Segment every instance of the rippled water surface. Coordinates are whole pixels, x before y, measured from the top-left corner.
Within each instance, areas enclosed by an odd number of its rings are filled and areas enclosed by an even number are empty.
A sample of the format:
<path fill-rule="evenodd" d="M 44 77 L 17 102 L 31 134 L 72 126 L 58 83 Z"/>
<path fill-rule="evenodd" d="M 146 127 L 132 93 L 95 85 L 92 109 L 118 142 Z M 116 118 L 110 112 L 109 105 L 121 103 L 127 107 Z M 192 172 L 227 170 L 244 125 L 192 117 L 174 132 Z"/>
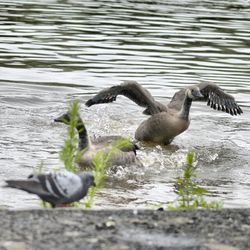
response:
<path fill-rule="evenodd" d="M 191 113 L 192 121 L 188 130 L 176 138 L 171 146 L 166 147 L 142 145 L 138 156 L 145 165 L 144 169 L 119 167 L 110 171 L 108 183 L 96 200 L 96 206 L 107 207 L 145 207 L 148 203 L 170 201 L 174 199 L 173 184 L 176 176 L 181 174 L 186 153 L 192 148 L 196 151 L 197 177 L 200 183 L 215 192 L 213 199 L 223 200 L 225 207 L 244 207 L 250 205 L 249 193 L 250 177 L 249 161 L 250 137 L 250 1 L 211 1 L 182 0 L 168 1 L 127 0 L 113 1 L 76 1 L 58 0 L 36 1 L 2 0 L 0 4 L 0 115 L 1 136 L 0 141 L 0 186 L 8 178 L 26 177 L 42 160 L 47 171 L 63 165 L 57 157 L 66 135 L 66 127 L 61 124 L 54 124 L 52 119 L 65 112 L 70 101 L 77 99 L 81 102 L 81 114 L 91 135 L 115 134 L 128 135 L 132 138 L 135 130 L 142 120 L 146 118 L 142 113 L 142 109 L 124 97 L 119 97 L 116 103 L 95 106 L 88 108 L 83 105 L 86 100 L 103 88 L 117 84 L 126 79 L 136 80 L 148 89 L 160 102 L 167 103 L 177 90 L 202 79 L 213 81 L 234 96 L 244 111 L 243 116 L 235 117 L 210 109 L 203 103 L 193 103 Z M 20 191 L 0 188 L 0 206 L 14 208 L 39 207 L 39 202 L 36 197 Z"/>

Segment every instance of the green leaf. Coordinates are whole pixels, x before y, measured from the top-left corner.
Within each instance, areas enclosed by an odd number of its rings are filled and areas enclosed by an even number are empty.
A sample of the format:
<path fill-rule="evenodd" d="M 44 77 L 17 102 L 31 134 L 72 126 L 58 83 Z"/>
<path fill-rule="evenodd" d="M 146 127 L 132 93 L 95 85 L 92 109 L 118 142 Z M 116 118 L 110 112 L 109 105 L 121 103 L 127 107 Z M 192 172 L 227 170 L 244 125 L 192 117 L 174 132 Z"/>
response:
<path fill-rule="evenodd" d="M 196 176 L 196 169 L 193 164 L 195 153 L 190 151 L 187 155 L 186 160 L 187 163 L 183 171 L 182 176 L 177 177 L 175 183 L 175 192 L 178 196 L 176 201 L 173 202 L 167 207 L 171 210 L 195 209 L 200 208 L 216 208 L 224 206 L 221 202 L 215 202 L 217 201 L 209 202 L 206 201 L 204 195 L 211 193 L 208 189 L 199 186 L 195 180 Z"/>

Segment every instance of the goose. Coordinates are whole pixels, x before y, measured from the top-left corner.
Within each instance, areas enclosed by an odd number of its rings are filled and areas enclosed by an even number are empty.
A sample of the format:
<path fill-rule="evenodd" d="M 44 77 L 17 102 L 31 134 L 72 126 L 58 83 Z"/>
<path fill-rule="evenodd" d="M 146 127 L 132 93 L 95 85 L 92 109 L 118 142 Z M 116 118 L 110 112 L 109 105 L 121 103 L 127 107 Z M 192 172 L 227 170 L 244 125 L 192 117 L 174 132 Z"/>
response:
<path fill-rule="evenodd" d="M 80 172 L 76 174 L 65 170 L 61 172 L 44 174 L 33 174 L 29 175 L 27 179 L 6 180 L 6 187 L 19 189 L 30 193 L 38 195 L 42 200 L 50 203 L 53 208 L 69 204 L 73 202 L 78 201 L 87 195 L 88 190 L 91 186 L 95 186 L 94 177 L 92 173 L 86 172 Z"/>
<path fill-rule="evenodd" d="M 150 117 L 142 122 L 137 129 L 135 133 L 135 139 L 139 141 L 150 142 L 166 145 L 171 143 L 176 136 L 187 130 L 190 124 L 190 120 L 189 113 L 192 101 L 207 101 L 207 105 L 214 109 L 226 112 L 232 115 L 239 115 L 243 113 L 240 107 L 235 101 L 234 97 L 226 93 L 218 86 L 210 82 L 204 81 L 198 84 L 186 87 L 176 92 L 169 103 L 166 106 L 155 100 L 148 90 L 143 87 L 136 81 L 124 81 L 123 83 L 104 89 L 86 102 L 85 105 L 89 107 L 96 104 L 105 103 L 109 103 L 115 101 L 118 95 L 122 95 L 133 101 L 140 106 L 146 108 L 143 112 L 146 115 L 150 115 Z"/>
<path fill-rule="evenodd" d="M 93 160 L 97 153 L 101 151 L 105 152 L 105 156 L 109 157 L 108 164 L 109 166 L 114 165 L 127 165 L 134 164 L 140 166 L 142 165 L 136 156 L 136 151 L 139 147 L 127 139 L 121 136 L 116 135 L 106 136 L 102 136 L 95 138 L 89 138 L 87 131 L 82 119 L 78 113 L 77 116 L 77 126 L 76 128 L 78 132 L 79 136 L 79 150 L 83 152 L 83 153 L 78 163 L 81 168 L 94 168 Z M 53 120 L 56 122 L 60 122 L 69 125 L 71 118 L 71 114 L 68 112 Z M 128 143 L 120 148 L 114 151 L 114 144 L 120 140 L 126 140 Z"/>

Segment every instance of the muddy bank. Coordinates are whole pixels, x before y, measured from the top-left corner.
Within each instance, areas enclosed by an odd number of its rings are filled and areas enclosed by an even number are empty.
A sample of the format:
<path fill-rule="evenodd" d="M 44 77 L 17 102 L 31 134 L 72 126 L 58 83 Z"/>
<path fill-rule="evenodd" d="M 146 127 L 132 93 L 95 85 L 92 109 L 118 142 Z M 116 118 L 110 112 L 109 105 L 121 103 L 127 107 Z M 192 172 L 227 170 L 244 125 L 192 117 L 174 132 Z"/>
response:
<path fill-rule="evenodd" d="M 215 211 L 204 210 L 176 212 L 166 211 L 140 210 L 91 210 L 69 209 L 41 209 L 36 210 L 0 210 L 0 219 L 1 223 L 0 232 L 0 249 L 17 250 L 36 249 L 82 249 L 86 250 L 91 249 L 109 249 L 113 250 L 142 249 L 208 249 L 221 250 L 250 249 L 250 209 L 223 209 Z"/>

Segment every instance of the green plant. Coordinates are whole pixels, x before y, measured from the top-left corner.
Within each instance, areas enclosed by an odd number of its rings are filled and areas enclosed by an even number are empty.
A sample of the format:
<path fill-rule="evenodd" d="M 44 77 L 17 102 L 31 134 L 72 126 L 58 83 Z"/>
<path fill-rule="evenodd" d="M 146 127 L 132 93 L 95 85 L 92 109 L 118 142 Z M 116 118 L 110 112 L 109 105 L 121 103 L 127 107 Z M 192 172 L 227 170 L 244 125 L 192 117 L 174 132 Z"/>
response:
<path fill-rule="evenodd" d="M 85 152 L 85 150 L 80 151 L 78 147 L 79 143 L 79 138 L 77 130 L 78 119 L 79 113 L 79 104 L 76 100 L 70 104 L 70 111 L 69 109 L 71 119 L 68 128 L 67 138 L 65 141 L 61 151 L 60 152 L 60 159 L 63 161 L 65 169 L 72 172 L 76 172 L 79 171 L 77 164 L 80 158 Z M 110 164 L 110 160 L 117 151 L 123 148 L 128 148 L 133 146 L 131 141 L 126 138 L 122 138 L 113 142 L 110 150 L 102 150 L 98 151 L 93 159 L 94 170 L 93 171 L 94 173 L 96 186 L 91 188 L 88 193 L 87 199 L 85 203 L 85 207 L 88 208 L 92 207 L 95 195 L 101 189 L 104 184 L 106 177 L 106 171 Z M 43 162 L 36 168 L 38 169 L 37 174 L 43 173 Z M 82 203 L 78 202 L 70 204 L 75 207 L 80 207 Z M 49 203 L 42 202 L 42 207 L 46 208 L 50 207 Z"/>
<path fill-rule="evenodd" d="M 36 167 L 34 170 L 34 174 L 37 175 L 42 174 L 44 171 L 44 165 L 42 160 Z M 41 206 L 44 208 L 51 208 L 51 205 L 49 203 L 42 200 L 41 202 Z"/>
<path fill-rule="evenodd" d="M 62 149 L 60 153 L 60 158 L 64 163 L 65 168 L 69 171 L 76 172 L 79 170 L 77 163 L 82 155 L 85 153 L 85 150 L 79 151 L 78 144 L 79 146 L 79 138 L 77 130 L 78 119 L 79 113 L 79 103 L 75 100 L 70 106 L 70 115 L 71 119 L 69 124 L 67 138 Z M 98 151 L 93 159 L 94 170 L 93 171 L 94 173 L 96 186 L 91 188 L 88 193 L 87 199 L 84 206 L 88 208 L 92 207 L 95 195 L 101 189 L 104 184 L 106 177 L 106 169 L 110 166 L 109 162 L 112 157 L 119 149 L 133 146 L 130 140 L 126 138 L 122 138 L 115 141 L 112 145 L 111 150 L 105 151 L 107 150 L 102 150 Z M 81 205 L 78 201 L 72 205 L 77 207 Z"/>
<path fill-rule="evenodd" d="M 43 171 L 44 167 L 44 164 L 42 160 L 36 167 L 34 171 L 36 175 L 37 174 L 41 174 L 45 171 Z"/>
<path fill-rule="evenodd" d="M 219 208 L 224 205 L 220 202 L 215 201 L 209 202 L 203 196 L 212 193 L 204 188 L 199 186 L 195 180 L 196 174 L 196 170 L 193 164 L 194 159 L 195 155 L 194 152 L 189 152 L 187 155 L 185 167 L 183 171 L 183 175 L 177 178 L 175 184 L 175 191 L 178 196 L 177 200 L 171 203 L 168 207 L 171 210 L 193 209 L 200 208 Z"/>
<path fill-rule="evenodd" d="M 79 143 L 79 138 L 78 133 L 76 129 L 78 121 L 79 104 L 78 101 L 75 101 L 70 104 L 70 111 L 71 119 L 68 128 L 67 138 L 65 141 L 61 151 L 60 152 L 60 159 L 63 161 L 65 169 L 72 172 L 77 172 L 78 168 L 76 164 L 77 160 L 84 152 L 79 151 L 78 147 Z M 43 173 L 43 162 L 41 162 L 37 167 L 35 173 L 39 174 Z M 49 203 L 42 201 L 42 206 L 45 208 L 51 207 Z M 79 204 L 74 202 L 73 206 L 77 206 Z"/>
<path fill-rule="evenodd" d="M 113 142 L 112 147 L 112 148 L 108 153 L 103 150 L 98 151 L 93 160 L 94 167 L 95 167 L 94 171 L 95 181 L 96 186 L 91 188 L 87 199 L 85 203 L 85 207 L 90 209 L 93 205 L 94 198 L 96 194 L 103 186 L 105 182 L 106 178 L 106 174 L 107 168 L 110 166 L 109 162 L 113 155 L 117 153 L 117 151 L 123 148 L 129 147 L 133 146 L 130 140 L 126 138 L 122 138 Z"/>
<path fill-rule="evenodd" d="M 79 138 L 78 133 L 76 129 L 78 121 L 79 105 L 78 101 L 75 101 L 71 103 L 70 108 L 70 113 L 71 117 L 70 122 L 68 128 L 67 138 L 62 149 L 60 153 L 60 158 L 63 162 L 65 167 L 68 171 L 75 172 L 79 170 L 76 164 L 77 160 L 84 152 L 80 152 L 78 148 L 79 142 Z"/>

